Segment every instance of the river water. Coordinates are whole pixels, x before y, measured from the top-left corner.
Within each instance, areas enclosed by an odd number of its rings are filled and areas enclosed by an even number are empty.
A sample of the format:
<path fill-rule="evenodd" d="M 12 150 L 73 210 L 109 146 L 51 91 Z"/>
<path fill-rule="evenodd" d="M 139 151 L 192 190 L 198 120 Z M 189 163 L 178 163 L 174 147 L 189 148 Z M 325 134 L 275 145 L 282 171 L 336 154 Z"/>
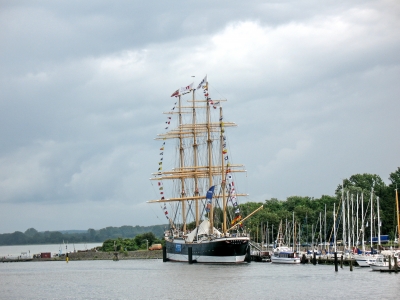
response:
<path fill-rule="evenodd" d="M 373 272 L 368 268 L 355 268 L 352 273 L 347 266 L 335 273 L 333 265 L 280 265 L 268 263 L 255 263 L 236 265 L 212 265 L 164 262 L 157 260 L 94 261 L 61 261 L 0 263 L 0 299 L 7 299 L 325 299 L 398 299 L 400 284 L 400 274 Z"/>
<path fill-rule="evenodd" d="M 88 243 L 86 244 L 64 244 L 56 245 L 58 244 L 24 245 L 4 246 L 0 246 L 0 257 L 15 258 L 19 256 L 23 253 L 26 253 L 26 256 L 32 256 L 35 254 L 39 254 L 42 252 L 49 252 L 53 254 L 57 254 L 61 252 L 63 253 L 89 249 L 102 245 L 102 243 Z"/>

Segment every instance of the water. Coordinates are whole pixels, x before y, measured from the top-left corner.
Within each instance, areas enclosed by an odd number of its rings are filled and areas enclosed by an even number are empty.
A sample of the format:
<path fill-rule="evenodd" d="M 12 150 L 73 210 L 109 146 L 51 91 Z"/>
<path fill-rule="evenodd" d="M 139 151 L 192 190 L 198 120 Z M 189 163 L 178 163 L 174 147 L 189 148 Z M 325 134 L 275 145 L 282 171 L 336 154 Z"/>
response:
<path fill-rule="evenodd" d="M 400 280 L 399 274 L 374 272 L 367 268 L 354 268 L 353 272 L 349 272 L 349 267 L 339 268 L 339 272 L 334 272 L 334 266 L 292 265 L 280 265 L 268 263 L 255 263 L 239 265 L 211 265 L 164 262 L 160 260 L 131 260 L 115 262 L 111 261 L 71 261 L 67 263 L 62 261 L 5 263 L 0 264 L 0 299 L 7 299 L 198 299 L 341 299 L 348 297 L 355 299 L 397 299 Z"/>
<path fill-rule="evenodd" d="M 4 246 L 0 246 L 0 257 L 6 257 L 13 258 L 17 257 L 21 255 L 21 253 L 26 252 L 27 256 L 36 254 L 40 254 L 42 252 L 50 252 L 53 254 L 59 253 L 61 246 L 62 250 L 62 253 L 66 253 L 66 251 L 70 252 L 76 250 L 76 251 L 81 250 L 91 249 L 98 246 L 102 246 L 102 243 L 88 243 L 86 244 L 64 244 L 58 245 L 54 244 L 36 245 L 24 245 Z"/>

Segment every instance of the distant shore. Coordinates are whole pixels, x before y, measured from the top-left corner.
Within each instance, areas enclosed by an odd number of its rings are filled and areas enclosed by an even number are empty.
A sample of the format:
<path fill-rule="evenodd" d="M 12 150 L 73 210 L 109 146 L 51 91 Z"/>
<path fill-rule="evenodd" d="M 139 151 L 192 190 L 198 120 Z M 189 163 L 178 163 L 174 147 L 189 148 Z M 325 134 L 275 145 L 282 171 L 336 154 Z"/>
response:
<path fill-rule="evenodd" d="M 69 261 L 90 260 L 115 260 L 117 256 L 118 260 L 146 259 L 162 259 L 162 250 L 155 250 L 151 251 L 143 250 L 136 251 L 112 252 L 83 251 L 68 253 L 68 257 Z M 0 262 L 7 262 L 30 261 L 38 261 L 36 262 L 45 261 L 65 261 L 66 259 L 65 255 L 59 257 L 43 258 L 23 258 L 19 259 L 17 258 L 11 259 L 0 257 Z"/>

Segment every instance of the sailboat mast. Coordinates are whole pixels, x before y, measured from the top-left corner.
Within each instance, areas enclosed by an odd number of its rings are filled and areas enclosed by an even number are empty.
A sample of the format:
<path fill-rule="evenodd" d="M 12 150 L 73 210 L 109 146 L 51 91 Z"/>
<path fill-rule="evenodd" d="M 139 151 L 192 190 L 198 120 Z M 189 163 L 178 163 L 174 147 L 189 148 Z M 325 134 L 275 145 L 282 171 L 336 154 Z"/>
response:
<path fill-rule="evenodd" d="M 312 230 L 311 243 L 313 251 L 314 251 L 314 229 L 313 225 L 315 224 L 312 224 Z"/>
<path fill-rule="evenodd" d="M 193 163 L 195 170 L 198 164 L 198 146 L 197 142 L 196 123 L 195 94 L 195 89 L 193 89 L 192 93 L 193 113 L 192 117 L 193 131 Z M 199 200 L 194 200 L 195 202 L 195 222 L 197 228 L 199 225 Z M 196 173 L 194 176 L 194 196 L 199 196 L 198 183 L 198 177 Z"/>
<path fill-rule="evenodd" d="M 343 226 L 342 231 L 342 243 L 346 244 L 346 217 L 345 212 L 346 208 L 344 194 L 344 182 L 343 180 L 342 193 L 342 222 Z M 344 251 L 345 247 L 345 245 L 343 249 Z"/>
<path fill-rule="evenodd" d="M 293 251 L 295 251 L 295 228 L 294 215 L 294 211 L 292 212 L 293 218 L 292 216 L 293 220 Z"/>
<path fill-rule="evenodd" d="M 378 246 L 381 246 L 380 229 L 380 219 L 379 204 L 379 196 L 377 196 L 377 209 L 378 225 Z"/>
<path fill-rule="evenodd" d="M 320 244 L 322 244 L 322 212 L 320 212 L 320 218 L 319 216 L 320 220 L 320 227 L 319 225 L 320 229 L 320 233 L 319 231 L 320 239 Z M 322 251 L 322 247 L 321 245 L 321 249 Z"/>
<path fill-rule="evenodd" d="M 353 197 L 354 199 L 353 195 L 354 196 L 352 193 L 351 198 L 351 227 L 352 225 L 351 229 L 352 245 L 354 248 L 354 222 L 355 224 L 354 219 L 354 204 Z"/>
<path fill-rule="evenodd" d="M 371 249 L 373 246 L 373 241 L 372 243 L 373 233 L 373 192 L 374 190 L 372 186 L 371 191 L 370 208 L 370 243 Z"/>
<path fill-rule="evenodd" d="M 347 210 L 347 236 L 348 242 L 347 244 L 350 249 L 351 238 L 350 233 L 351 228 L 350 217 L 349 196 L 349 192 L 348 190 L 346 194 Z M 346 241 L 344 240 L 345 245 L 346 245 Z"/>
<path fill-rule="evenodd" d="M 395 188 L 396 198 L 396 204 L 397 220 L 397 226 L 398 240 L 398 244 L 400 248 L 400 220 L 399 207 L 398 192 L 397 187 L 397 183 L 396 185 L 396 190 Z"/>
<path fill-rule="evenodd" d="M 221 186 L 222 190 L 223 208 L 223 219 L 222 230 L 224 234 L 225 235 L 226 235 L 227 225 L 226 221 L 227 217 L 227 211 L 226 213 L 227 208 L 226 189 L 226 181 L 225 170 L 223 154 L 224 134 L 223 116 L 222 111 L 222 105 L 220 108 L 220 147 L 221 167 Z"/>
<path fill-rule="evenodd" d="M 326 246 L 326 205 L 325 203 L 324 216 L 324 243 L 325 245 L 324 246 L 325 251 L 327 247 Z"/>
<path fill-rule="evenodd" d="M 335 206 L 335 202 L 334 205 L 333 212 L 333 216 L 334 232 L 334 252 L 336 252 L 336 221 Z"/>
<path fill-rule="evenodd" d="M 178 100 L 178 105 L 179 123 L 178 127 L 180 132 L 178 137 L 179 141 L 179 157 L 180 169 L 183 170 L 184 166 L 184 154 L 183 141 L 183 137 L 181 132 L 182 128 L 182 112 L 181 95 L 179 95 Z M 182 229 L 185 234 L 186 230 L 186 208 L 185 201 L 181 201 L 182 207 L 182 219 L 183 227 Z M 181 197 L 185 197 L 185 184 L 183 176 L 181 179 Z"/>
<path fill-rule="evenodd" d="M 364 221 L 364 217 L 363 202 L 364 204 L 363 195 L 363 191 L 361 194 L 361 207 L 362 219 L 361 223 L 362 222 L 361 226 L 362 234 L 362 247 L 363 253 L 365 256 L 365 247 L 364 240 L 365 230 Z"/>
<path fill-rule="evenodd" d="M 357 240 L 356 240 L 358 245 L 359 239 L 359 216 L 358 218 L 359 214 L 359 195 L 357 191 L 356 209 L 356 226 Z"/>
<path fill-rule="evenodd" d="M 326 251 L 327 246 L 326 248 L 326 205 L 325 203 L 324 212 L 324 248 Z"/>

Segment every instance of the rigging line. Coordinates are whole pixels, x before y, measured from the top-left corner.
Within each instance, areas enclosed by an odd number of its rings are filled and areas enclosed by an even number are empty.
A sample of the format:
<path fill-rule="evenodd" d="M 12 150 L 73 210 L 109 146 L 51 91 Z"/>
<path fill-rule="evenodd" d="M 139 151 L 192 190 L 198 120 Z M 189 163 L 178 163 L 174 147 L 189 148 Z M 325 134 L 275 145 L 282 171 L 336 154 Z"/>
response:
<path fill-rule="evenodd" d="M 158 219 L 160 219 L 160 222 L 161 220 L 157 214 L 152 207 L 151 209 L 157 218 Z M 151 205 L 150 204 L 150 206 L 151 206 Z"/>
<path fill-rule="evenodd" d="M 158 198 L 160 194 L 159 195 L 159 190 L 157 191 L 156 192 L 155 187 L 153 183 L 153 180 L 150 180 L 151 185 L 153 189 L 153 191 L 155 194 L 156 195 L 155 198 Z M 163 208 L 161 204 L 160 203 L 160 207 Z"/>
<path fill-rule="evenodd" d="M 191 213 L 191 216 L 194 217 L 195 215 L 195 214 L 192 207 L 193 205 L 193 201 L 188 200 L 188 206 L 186 214 L 186 220 L 190 218 L 187 217 L 189 217 L 189 213 Z"/>
<path fill-rule="evenodd" d="M 173 224 L 176 224 L 177 225 L 176 219 L 178 215 L 178 210 L 180 206 L 180 202 L 179 201 L 177 206 L 176 204 L 176 209 L 174 213 Z"/>
<path fill-rule="evenodd" d="M 213 86 L 208 83 L 208 89 L 210 89 L 210 87 L 218 94 L 222 97 L 220 98 L 226 100 L 227 98 Z M 213 98 L 212 96 L 211 98 Z M 222 107 L 222 104 L 221 105 Z"/>

